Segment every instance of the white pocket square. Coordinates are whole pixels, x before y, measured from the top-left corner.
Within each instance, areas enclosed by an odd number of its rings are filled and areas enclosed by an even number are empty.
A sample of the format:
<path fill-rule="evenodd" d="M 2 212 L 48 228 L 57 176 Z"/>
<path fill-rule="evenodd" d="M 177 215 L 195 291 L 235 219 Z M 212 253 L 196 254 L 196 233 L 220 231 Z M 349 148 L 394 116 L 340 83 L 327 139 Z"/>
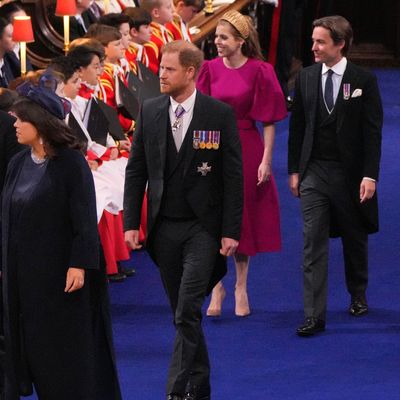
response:
<path fill-rule="evenodd" d="M 362 94 L 362 89 L 356 88 L 358 89 L 355 89 L 351 96 L 351 98 L 353 98 L 360 97 Z"/>

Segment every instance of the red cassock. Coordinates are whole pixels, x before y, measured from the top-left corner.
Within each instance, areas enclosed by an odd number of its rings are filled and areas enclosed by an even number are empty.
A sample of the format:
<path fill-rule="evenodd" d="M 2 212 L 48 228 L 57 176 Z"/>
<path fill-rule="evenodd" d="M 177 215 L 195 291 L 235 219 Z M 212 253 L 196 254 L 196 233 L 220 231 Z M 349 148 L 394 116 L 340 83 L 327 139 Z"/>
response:
<path fill-rule="evenodd" d="M 153 73 L 158 74 L 160 61 L 161 57 L 161 49 L 163 45 L 172 41 L 173 41 L 173 37 L 166 27 L 153 21 L 150 25 L 152 32 L 151 37 L 149 42 L 144 45 L 146 50 L 147 55 L 149 60 L 149 68 Z"/>

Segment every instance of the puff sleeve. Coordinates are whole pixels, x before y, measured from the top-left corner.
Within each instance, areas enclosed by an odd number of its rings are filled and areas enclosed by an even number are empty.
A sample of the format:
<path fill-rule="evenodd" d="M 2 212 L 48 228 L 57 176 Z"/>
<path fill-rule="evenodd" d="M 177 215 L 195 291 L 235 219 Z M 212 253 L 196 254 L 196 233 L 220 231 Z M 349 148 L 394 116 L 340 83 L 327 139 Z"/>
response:
<path fill-rule="evenodd" d="M 265 123 L 274 123 L 284 119 L 287 115 L 286 104 L 284 98 L 284 96 L 272 65 L 265 62 L 260 62 L 255 81 L 253 104 L 250 111 L 250 117 L 251 119 Z"/>
<path fill-rule="evenodd" d="M 211 95 L 210 80 L 210 76 L 209 63 L 208 61 L 204 61 L 200 69 L 197 80 L 196 86 L 198 90 L 202 93 L 206 95 Z"/>

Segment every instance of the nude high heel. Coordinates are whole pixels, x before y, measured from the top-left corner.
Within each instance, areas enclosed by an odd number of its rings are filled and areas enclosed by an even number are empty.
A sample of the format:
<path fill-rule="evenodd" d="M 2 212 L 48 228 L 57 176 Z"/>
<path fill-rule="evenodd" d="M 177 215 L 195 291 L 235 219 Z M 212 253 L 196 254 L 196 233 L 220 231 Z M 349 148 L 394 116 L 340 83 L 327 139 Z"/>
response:
<path fill-rule="evenodd" d="M 248 296 L 246 290 L 240 290 L 236 289 L 235 292 L 235 312 L 236 316 L 243 317 L 245 317 L 251 314 L 250 308 L 249 305 Z"/>
<path fill-rule="evenodd" d="M 222 308 L 222 304 L 224 299 L 226 295 L 226 292 L 222 284 L 218 284 L 213 290 L 212 293 L 211 300 L 208 308 L 206 314 L 209 317 L 217 317 L 221 316 Z"/>

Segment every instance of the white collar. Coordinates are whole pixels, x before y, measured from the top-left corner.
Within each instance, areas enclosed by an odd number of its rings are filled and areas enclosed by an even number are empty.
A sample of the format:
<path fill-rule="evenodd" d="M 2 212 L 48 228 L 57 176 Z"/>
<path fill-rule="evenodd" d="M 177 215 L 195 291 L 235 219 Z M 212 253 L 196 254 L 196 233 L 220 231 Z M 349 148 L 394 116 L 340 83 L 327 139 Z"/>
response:
<path fill-rule="evenodd" d="M 196 88 L 194 91 L 184 102 L 180 103 L 176 102 L 171 96 L 170 98 L 171 106 L 174 113 L 179 104 L 181 104 L 185 111 L 185 113 L 191 112 L 190 111 L 194 105 L 197 91 L 196 92 Z"/>
<path fill-rule="evenodd" d="M 331 67 L 326 66 L 325 62 L 322 66 L 322 75 L 325 74 L 330 68 L 336 74 L 342 76 L 344 73 L 346 69 L 347 65 L 347 59 L 346 57 L 342 57 L 340 61 L 333 66 Z"/>

